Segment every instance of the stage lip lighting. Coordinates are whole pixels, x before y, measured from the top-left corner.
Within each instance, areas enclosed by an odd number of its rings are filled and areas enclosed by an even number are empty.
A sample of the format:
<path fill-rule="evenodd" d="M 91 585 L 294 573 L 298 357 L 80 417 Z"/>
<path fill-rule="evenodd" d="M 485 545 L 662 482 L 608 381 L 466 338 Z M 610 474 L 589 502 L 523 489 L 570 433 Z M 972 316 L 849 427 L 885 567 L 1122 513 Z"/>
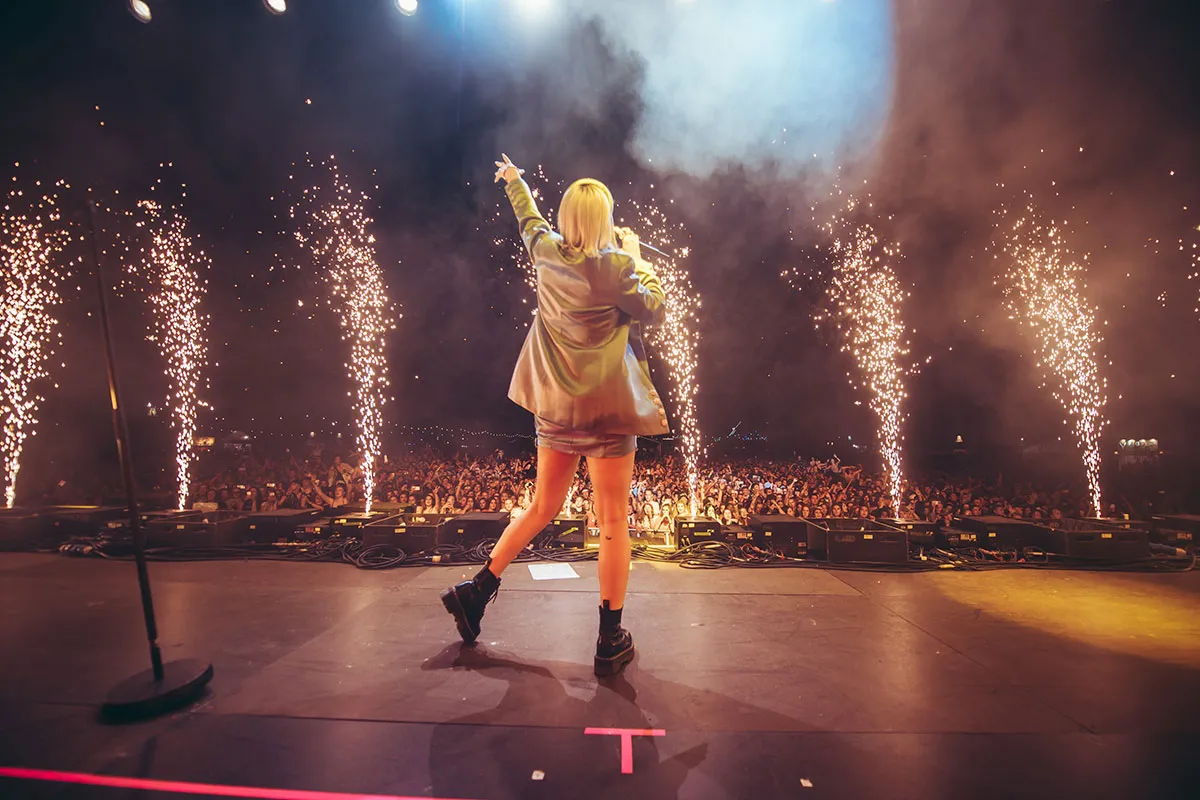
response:
<path fill-rule="evenodd" d="M 263 0 L 263 4 L 268 11 L 277 16 L 285 13 L 287 9 L 286 0 Z"/>
<path fill-rule="evenodd" d="M 419 3 L 418 0 L 396 0 L 396 6 L 401 13 L 407 16 L 412 16 L 417 12 Z"/>
<path fill-rule="evenodd" d="M 148 3 L 143 0 L 128 0 L 128 8 L 131 14 L 142 23 L 149 23 L 152 19 L 152 12 Z"/>

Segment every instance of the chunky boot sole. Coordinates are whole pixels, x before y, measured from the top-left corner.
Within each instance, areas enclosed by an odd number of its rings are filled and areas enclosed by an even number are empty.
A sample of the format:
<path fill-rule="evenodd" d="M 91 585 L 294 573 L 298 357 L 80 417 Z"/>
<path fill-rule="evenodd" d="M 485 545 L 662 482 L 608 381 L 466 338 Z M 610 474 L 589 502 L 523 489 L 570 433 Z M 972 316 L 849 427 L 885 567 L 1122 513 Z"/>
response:
<path fill-rule="evenodd" d="M 611 677 L 620 673 L 628 663 L 632 661 L 636 651 L 632 643 L 629 648 L 611 657 L 606 658 L 598 656 L 594 657 L 594 674 L 600 678 Z"/>
<path fill-rule="evenodd" d="M 444 607 L 454 617 L 458 631 L 465 644 L 473 644 L 476 640 L 476 635 L 471 629 L 461 602 L 453 588 L 442 593 L 441 597 Z"/>

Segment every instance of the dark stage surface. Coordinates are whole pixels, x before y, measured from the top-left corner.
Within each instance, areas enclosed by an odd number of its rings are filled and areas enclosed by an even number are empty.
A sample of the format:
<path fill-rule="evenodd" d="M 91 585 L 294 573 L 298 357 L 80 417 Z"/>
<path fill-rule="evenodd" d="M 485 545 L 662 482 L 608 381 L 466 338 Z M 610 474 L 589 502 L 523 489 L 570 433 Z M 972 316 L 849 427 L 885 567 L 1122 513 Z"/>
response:
<path fill-rule="evenodd" d="M 594 563 L 575 564 L 581 579 L 533 581 L 525 564 L 514 565 L 486 616 L 480 646 L 461 649 L 436 593 L 467 570 L 430 568 L 370 572 L 334 564 L 231 562 L 151 565 L 166 656 L 211 659 L 217 672 L 206 700 L 190 711 L 150 723 L 113 728 L 94 721 L 107 689 L 148 665 L 132 564 L 0 553 L 0 766 L 177 782 L 149 790 L 0 778 L 0 798 L 168 798 L 195 783 L 257 788 L 235 796 L 305 797 L 259 789 L 452 798 L 764 798 L 1195 797 L 1200 778 L 1200 573 L 1149 575 L 1067 572 L 885 574 L 807 570 L 687 571 L 673 565 L 635 563 L 627 615 L 641 652 L 623 679 L 598 686 L 591 673 L 597 585 Z M 632 773 L 622 775 L 622 737 L 588 728 L 663 732 L 629 737 Z"/>

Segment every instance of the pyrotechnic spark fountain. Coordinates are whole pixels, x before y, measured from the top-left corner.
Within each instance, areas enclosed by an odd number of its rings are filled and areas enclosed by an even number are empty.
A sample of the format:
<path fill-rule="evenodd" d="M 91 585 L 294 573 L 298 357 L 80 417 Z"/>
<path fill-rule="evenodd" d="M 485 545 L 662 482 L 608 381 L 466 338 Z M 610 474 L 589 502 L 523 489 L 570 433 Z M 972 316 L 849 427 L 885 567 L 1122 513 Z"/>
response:
<path fill-rule="evenodd" d="M 860 221 L 862 206 L 858 200 L 850 198 L 822 227 L 832 240 L 828 248 L 833 258 L 832 272 L 827 291 L 830 306 L 827 316 L 818 317 L 818 322 L 828 319 L 836 326 L 842 337 L 841 349 L 855 358 L 858 374 L 846 373 L 852 386 L 870 391 L 869 406 L 878 420 L 877 437 L 894 513 L 899 517 L 903 477 L 901 425 L 905 418 L 902 408 L 906 398 L 905 377 L 916 368 L 906 363 L 910 350 L 902 317 L 903 302 L 907 294 L 896 277 L 894 265 L 901 255 L 898 245 L 882 243 L 871 223 Z"/>
<path fill-rule="evenodd" d="M 301 191 L 289 214 L 294 219 L 301 217 L 295 235 L 298 243 L 310 252 L 329 289 L 329 304 L 339 315 L 343 340 L 349 340 L 351 351 L 346 370 L 355 385 L 354 404 L 358 427 L 357 446 L 360 453 L 366 511 L 370 511 L 375 480 L 375 463 L 381 451 L 381 433 L 388 381 L 385 356 L 386 335 L 395 328 L 393 308 L 388 298 L 382 271 L 376 261 L 375 238 L 368 230 L 374 221 L 365 212 L 368 195 L 354 191 L 341 174 L 334 159 L 330 158 L 318 165 L 307 161 L 309 168 L 325 168 L 328 180 Z"/>
<path fill-rule="evenodd" d="M 200 275 L 212 267 L 209 257 L 197 247 L 186 218 L 177 207 L 165 208 L 155 201 L 140 201 L 137 207 L 143 213 L 135 224 L 146 231 L 149 237 L 137 260 L 128 262 L 128 270 L 140 279 L 153 313 L 153 323 L 147 339 L 156 344 L 166 363 L 165 373 L 169 382 L 169 405 L 172 411 L 171 424 L 175 432 L 175 450 L 178 509 L 183 510 L 188 507 L 191 466 L 195 458 L 194 446 L 198 410 L 202 404 L 198 395 L 203 372 L 207 364 L 207 330 L 209 319 L 200 309 L 207 283 Z"/>
<path fill-rule="evenodd" d="M 1094 515 L 1099 516 L 1103 507 L 1099 477 L 1101 464 L 1100 439 L 1106 421 L 1103 415 L 1107 399 L 1107 380 L 1099 374 L 1098 351 L 1103 340 L 1096 326 L 1096 310 L 1083 295 L 1084 266 L 1066 248 L 1059 225 L 1042 220 L 1028 192 L 1024 211 L 1010 214 L 1005 208 L 998 209 L 996 260 L 1002 253 L 1013 262 L 1001 279 L 1009 316 L 1031 331 L 1043 383 L 1068 413 L 1082 454 Z"/>
<path fill-rule="evenodd" d="M 636 219 L 630 227 L 662 253 L 651 253 L 648 259 L 653 265 L 668 298 L 666 319 L 663 324 L 646 331 L 647 339 L 667 365 L 671 383 L 669 395 L 673 401 L 680 449 L 688 479 L 691 516 L 698 515 L 697 494 L 699 478 L 699 461 L 702 455 L 702 439 L 696 415 L 696 399 L 699 389 L 697 379 L 700 299 L 683 264 L 690 252 L 688 247 L 678 245 L 676 239 L 687 237 L 682 224 L 671 224 L 664 213 L 653 203 L 643 204 L 633 201 Z"/>
<path fill-rule="evenodd" d="M 49 378 L 47 363 L 60 339 L 55 311 L 62 301 L 61 290 L 64 268 L 59 259 L 70 237 L 65 228 L 57 227 L 60 217 L 55 198 L 48 194 L 26 198 L 22 190 L 14 188 L 8 194 L 0 216 L 0 425 L 0 450 L 3 454 L 5 502 L 7 509 L 14 506 L 21 457 L 26 439 L 36 434 L 37 416 L 42 399 L 37 387 Z"/>

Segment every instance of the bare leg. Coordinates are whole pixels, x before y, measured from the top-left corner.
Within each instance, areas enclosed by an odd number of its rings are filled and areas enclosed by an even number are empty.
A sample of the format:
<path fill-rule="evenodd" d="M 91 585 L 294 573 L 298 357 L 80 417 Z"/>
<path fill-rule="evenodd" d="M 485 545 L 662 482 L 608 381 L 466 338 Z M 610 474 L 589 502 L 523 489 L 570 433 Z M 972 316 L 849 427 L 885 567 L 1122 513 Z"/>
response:
<path fill-rule="evenodd" d="M 490 571 L 498 577 L 522 551 L 549 523 L 560 510 L 579 464 L 580 457 L 538 447 L 537 472 L 535 492 L 530 508 L 510 523 L 491 552 Z"/>
<path fill-rule="evenodd" d="M 622 609 L 628 583 L 631 552 L 627 514 L 628 500 L 633 472 L 635 452 L 619 458 L 588 458 L 588 469 L 595 496 L 596 508 L 601 533 L 598 568 L 602 603 L 607 600 L 612 610 Z"/>

